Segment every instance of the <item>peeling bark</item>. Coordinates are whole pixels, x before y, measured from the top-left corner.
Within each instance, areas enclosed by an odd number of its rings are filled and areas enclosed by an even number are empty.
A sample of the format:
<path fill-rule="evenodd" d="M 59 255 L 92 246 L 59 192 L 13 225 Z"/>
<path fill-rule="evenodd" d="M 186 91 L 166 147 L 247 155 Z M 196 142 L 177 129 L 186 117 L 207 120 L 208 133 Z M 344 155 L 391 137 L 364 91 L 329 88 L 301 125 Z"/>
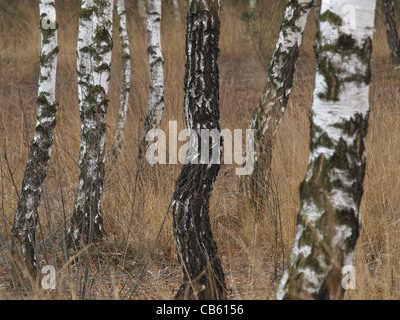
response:
<path fill-rule="evenodd" d="M 383 10 L 388 41 L 392 57 L 396 64 L 400 64 L 400 42 L 397 31 L 395 13 L 394 0 L 383 0 L 382 10 Z"/>
<path fill-rule="evenodd" d="M 220 164 L 209 164 L 205 161 L 199 161 L 199 164 L 195 164 L 203 150 L 212 154 L 212 144 L 196 146 L 190 134 L 187 160 L 177 181 L 174 194 L 173 215 L 174 234 L 176 239 L 179 260 L 183 270 L 184 281 L 175 299 L 226 299 L 226 289 L 222 267 L 217 252 L 217 247 L 212 234 L 209 213 L 209 199 L 220 168 Z M 216 139 L 220 139 L 219 104 L 219 71 L 217 62 L 219 49 L 220 11 L 220 1 L 214 0 L 190 0 L 187 21 L 185 95 L 185 112 L 188 129 L 200 138 L 202 129 L 213 130 L 218 133 Z M 218 160 L 221 155 L 221 141 L 213 141 L 213 144 L 218 142 Z"/>
<path fill-rule="evenodd" d="M 78 245 L 82 242 L 87 243 L 100 241 L 104 232 L 101 211 L 101 199 L 103 188 L 105 166 L 106 118 L 108 103 L 108 89 L 110 76 L 112 45 L 113 0 L 106 0 L 102 1 L 83 1 L 82 6 L 78 39 L 78 72 L 80 100 L 81 128 L 81 143 L 79 165 L 79 186 L 72 223 L 69 232 L 69 244 Z"/>
<path fill-rule="evenodd" d="M 251 175 L 241 177 L 241 185 L 248 197 L 256 204 L 262 203 L 264 196 L 268 187 L 269 174 L 271 167 L 273 141 L 281 120 L 286 109 L 292 86 L 296 64 L 308 15 L 315 0 L 290 0 L 286 8 L 284 18 L 282 22 L 278 41 L 271 61 L 267 81 L 263 93 L 257 106 L 253 114 L 250 129 L 252 129 L 254 134 L 254 170 Z"/>
<path fill-rule="evenodd" d="M 120 97 L 120 107 L 119 107 L 117 124 L 112 147 L 112 154 L 114 162 L 118 158 L 122 145 L 124 136 L 124 132 L 127 114 L 129 98 L 130 88 L 131 67 L 130 52 L 130 46 L 129 37 L 127 29 L 127 25 L 125 5 L 125 0 L 117 0 L 117 12 L 119 19 L 119 27 L 120 39 L 122 51 L 122 85 Z"/>
<path fill-rule="evenodd" d="M 342 267 L 352 264 L 352 258 L 360 228 L 360 205 L 363 193 L 363 183 L 365 172 L 365 141 L 368 125 L 369 105 L 370 61 L 374 28 L 375 0 L 323 0 L 321 9 L 320 22 L 316 44 L 317 72 L 315 81 L 314 100 L 310 114 L 311 128 L 310 154 L 307 175 L 300 188 L 301 208 L 298 217 L 297 231 L 287 267 L 281 280 L 277 295 L 279 299 L 344 299 L 344 291 L 342 284 Z M 352 5 L 356 10 L 354 30 L 344 20 L 344 5 Z"/>
<path fill-rule="evenodd" d="M 42 192 L 42 184 L 46 176 L 52 149 L 54 137 L 54 130 L 56 122 L 56 114 L 58 103 L 55 98 L 56 78 L 57 61 L 59 49 L 57 37 L 57 26 L 55 4 L 54 0 L 43 0 L 39 3 L 40 13 L 41 47 L 40 64 L 39 85 L 37 103 L 38 101 L 37 121 L 35 135 L 30 150 L 29 158 L 25 170 L 12 232 L 13 236 L 12 253 L 21 255 L 22 261 L 34 275 L 38 267 L 35 245 L 36 247 L 36 228 L 38 220 L 38 208 Z"/>

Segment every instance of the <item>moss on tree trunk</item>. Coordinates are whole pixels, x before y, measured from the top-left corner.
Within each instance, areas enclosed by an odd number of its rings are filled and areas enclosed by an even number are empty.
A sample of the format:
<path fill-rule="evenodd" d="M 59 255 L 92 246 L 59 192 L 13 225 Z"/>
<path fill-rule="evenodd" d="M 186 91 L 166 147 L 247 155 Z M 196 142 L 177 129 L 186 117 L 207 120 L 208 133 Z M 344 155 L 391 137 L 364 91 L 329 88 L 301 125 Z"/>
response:
<path fill-rule="evenodd" d="M 362 1 L 356 0 L 346 2 L 356 8 L 357 14 L 356 29 L 352 28 L 342 20 L 344 2 L 325 0 L 322 4 L 319 28 L 315 47 L 317 62 L 317 70 L 314 93 L 314 101 L 310 114 L 311 130 L 310 153 L 307 176 L 300 187 L 301 208 L 298 216 L 297 231 L 288 264 L 278 290 L 278 299 L 343 299 L 345 291 L 342 285 L 342 267 L 352 264 L 352 258 L 360 228 L 360 205 L 363 193 L 363 184 L 365 172 L 365 140 L 367 132 L 369 112 L 369 95 L 371 47 L 374 25 L 375 0 Z"/>

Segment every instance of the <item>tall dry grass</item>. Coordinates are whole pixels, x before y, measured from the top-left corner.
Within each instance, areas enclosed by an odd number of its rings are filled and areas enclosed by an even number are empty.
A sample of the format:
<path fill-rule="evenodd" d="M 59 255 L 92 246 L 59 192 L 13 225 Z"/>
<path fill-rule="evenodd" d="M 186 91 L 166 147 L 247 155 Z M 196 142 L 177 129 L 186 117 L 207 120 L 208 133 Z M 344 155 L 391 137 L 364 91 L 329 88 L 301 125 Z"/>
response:
<path fill-rule="evenodd" d="M 77 187 L 80 128 L 75 67 L 79 9 L 78 1 L 56 0 L 59 27 L 60 50 L 57 79 L 57 98 L 60 102 L 53 153 L 40 207 L 39 250 L 42 265 L 54 264 L 58 271 L 57 291 L 26 295 L 11 289 L 7 270 L 9 238 L 30 143 L 34 133 L 40 46 L 38 7 L 30 0 L 7 1 L 0 0 L 0 119 L 1 123 L 0 202 L 0 298 L 93 299 L 171 299 L 181 280 L 181 271 L 177 261 L 169 206 L 180 167 L 175 165 L 157 166 L 150 180 L 144 179 L 142 188 L 135 188 L 137 161 L 137 142 L 142 130 L 148 96 L 148 69 L 145 24 L 136 11 L 134 1 L 127 1 L 128 25 L 132 49 L 132 85 L 125 139 L 121 156 L 115 165 L 107 165 L 105 187 L 102 205 L 107 236 L 103 244 L 78 252 L 66 252 L 63 235 L 72 213 Z M 282 272 L 295 232 L 299 201 L 298 188 L 305 175 L 308 160 L 309 134 L 308 110 L 311 106 L 315 64 L 313 54 L 315 23 L 310 14 L 289 105 L 279 131 L 273 153 L 273 191 L 269 196 L 270 202 L 261 216 L 256 219 L 238 193 L 238 182 L 232 166 L 222 166 L 211 200 L 211 220 L 232 299 L 274 299 L 277 282 Z M 399 77 L 390 61 L 382 15 L 378 9 L 374 47 L 370 127 L 367 139 L 367 169 L 362 207 L 362 229 L 355 255 L 355 265 L 357 272 L 357 289 L 347 293 L 347 299 L 399 299 L 400 295 L 398 286 L 400 253 L 400 213 L 399 184 L 400 144 Z M 241 16 L 246 9 L 246 1 L 223 1 L 220 62 L 221 81 L 220 102 L 222 128 L 247 129 L 265 82 L 268 60 L 273 52 L 285 1 L 260 0 L 256 24 L 257 33 L 250 37 Z M 172 13 L 166 0 L 162 28 L 163 53 L 165 60 L 165 112 L 162 128 L 168 133 L 168 121 L 178 121 L 178 131 L 186 126 L 183 113 L 185 51 L 185 13 L 180 22 L 174 22 Z M 115 27 L 107 137 L 110 148 L 115 128 L 121 84 L 121 56 L 117 28 Z"/>

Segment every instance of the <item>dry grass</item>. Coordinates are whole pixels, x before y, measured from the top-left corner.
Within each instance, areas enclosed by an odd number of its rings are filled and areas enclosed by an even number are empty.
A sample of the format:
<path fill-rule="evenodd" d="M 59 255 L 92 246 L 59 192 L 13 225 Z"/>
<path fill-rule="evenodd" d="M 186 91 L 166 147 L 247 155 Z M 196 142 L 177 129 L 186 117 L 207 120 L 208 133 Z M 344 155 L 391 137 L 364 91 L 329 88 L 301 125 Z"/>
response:
<path fill-rule="evenodd" d="M 131 3 L 127 9 L 133 63 L 132 86 L 126 133 L 122 155 L 115 166 L 107 165 L 106 182 L 102 208 L 107 236 L 104 244 L 90 248 L 90 257 L 83 251 L 78 259 L 68 261 L 63 242 L 64 222 L 71 217 L 77 188 L 80 128 L 75 67 L 78 20 L 78 8 L 75 1 L 58 0 L 57 5 L 60 50 L 57 80 L 57 97 L 60 103 L 54 148 L 40 208 L 40 229 L 39 240 L 42 264 L 55 264 L 60 269 L 57 290 L 27 298 L 78 299 L 83 297 L 92 299 L 121 298 L 146 299 L 170 299 L 182 276 L 177 261 L 172 230 L 172 217 L 167 213 L 180 166 L 160 166 L 149 180 L 144 181 L 144 191 L 135 191 L 137 141 L 142 129 L 148 94 L 148 69 L 145 27 Z M 283 267 L 282 254 L 287 257 L 294 236 L 299 205 L 298 187 L 305 175 L 308 158 L 309 132 L 308 111 L 312 103 L 314 58 L 313 51 L 315 24 L 311 14 L 305 35 L 294 86 L 287 111 L 279 131 L 273 154 L 273 173 L 275 186 L 270 205 L 258 221 L 251 215 L 238 194 L 238 183 L 232 166 L 223 166 L 217 181 L 211 203 L 211 216 L 214 235 L 219 248 L 232 299 L 274 299 L 277 282 Z M 347 299 L 399 299 L 400 241 L 400 181 L 398 171 L 400 160 L 400 143 L 399 78 L 390 62 L 382 15 L 378 11 L 373 60 L 374 72 L 370 95 L 371 107 L 370 128 L 367 140 L 367 170 L 362 208 L 362 230 L 356 251 L 357 289 L 348 293 Z M 0 298 L 26 298 L 6 286 L 9 275 L 1 265 L 1 257 L 8 241 L 29 147 L 34 132 L 40 39 L 38 9 L 30 0 L 10 1 L 0 0 L 0 119 L 2 128 L 0 169 L 1 207 Z M 251 114 L 261 93 L 266 76 L 266 67 L 260 62 L 260 56 L 271 57 L 284 7 L 284 1 L 263 0 L 256 26 L 261 32 L 250 40 L 245 23 L 239 18 L 245 9 L 244 1 L 223 1 L 220 62 L 221 80 L 221 128 L 245 129 L 249 126 Z M 167 129 L 169 120 L 178 121 L 178 130 L 185 128 L 183 108 L 184 50 L 185 29 L 184 20 L 174 24 L 170 9 L 164 7 L 163 34 L 163 51 L 165 60 L 166 106 L 162 129 Z M 112 140 L 119 101 L 121 57 L 116 27 L 111 80 L 107 138 Z M 79 281 L 85 278 L 86 267 L 88 287 L 84 295 Z M 115 290 L 109 291 L 114 282 Z M 121 261 L 127 243 L 126 254 Z"/>

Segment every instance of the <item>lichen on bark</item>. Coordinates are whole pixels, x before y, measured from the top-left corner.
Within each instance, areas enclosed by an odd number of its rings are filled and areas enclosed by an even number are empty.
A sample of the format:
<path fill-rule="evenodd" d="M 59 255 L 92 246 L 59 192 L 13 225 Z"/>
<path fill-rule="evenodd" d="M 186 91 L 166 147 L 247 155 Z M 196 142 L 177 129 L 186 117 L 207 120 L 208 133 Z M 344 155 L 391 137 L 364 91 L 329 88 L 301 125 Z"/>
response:
<path fill-rule="evenodd" d="M 26 165 L 12 232 L 13 237 L 12 250 L 13 255 L 16 260 L 25 265 L 33 276 L 37 272 L 38 266 L 36 246 L 36 242 L 37 232 L 36 228 L 39 217 L 38 210 L 42 192 L 42 184 L 46 176 L 51 154 L 54 137 L 54 131 L 56 123 L 56 115 L 58 104 L 55 95 L 57 61 L 59 49 L 57 37 L 57 27 L 56 14 L 54 0 L 41 0 L 39 4 L 40 16 L 41 46 L 39 84 L 37 102 L 38 106 L 37 113 L 37 121 L 35 135 L 31 145 L 29 157 Z"/>
<path fill-rule="evenodd" d="M 300 187 L 301 208 L 298 217 L 297 230 L 287 268 L 280 283 L 277 295 L 279 299 L 341 299 L 345 296 L 342 284 L 342 267 L 352 264 L 352 258 L 360 228 L 360 207 L 363 191 L 363 183 L 365 172 L 365 138 L 367 133 L 369 109 L 369 96 L 371 45 L 374 27 L 375 0 L 362 1 L 358 0 L 344 1 L 326 0 L 322 2 L 320 24 L 317 33 L 315 50 L 317 61 L 317 72 L 315 81 L 314 100 L 310 115 L 311 129 L 310 154 L 307 175 Z M 355 30 L 341 21 L 346 3 L 354 6 L 358 12 Z"/>
<path fill-rule="evenodd" d="M 108 103 L 108 96 L 113 42 L 112 37 L 113 13 L 113 0 L 90 0 L 82 2 L 82 6 L 78 38 L 78 56 L 77 69 L 78 75 L 79 105 L 81 120 L 81 143 L 79 163 L 79 180 L 78 193 L 75 203 L 75 208 L 68 234 L 69 246 L 76 246 L 101 240 L 104 233 L 103 220 L 101 210 L 101 198 L 103 191 L 105 168 L 106 119 Z M 91 18 L 88 17 L 91 11 Z"/>
<path fill-rule="evenodd" d="M 295 70 L 304 31 L 308 15 L 314 2 L 313 0 L 290 0 L 286 7 L 277 43 L 272 58 L 265 87 L 258 104 L 253 113 L 252 120 L 250 128 L 254 137 L 254 170 L 250 175 L 241 177 L 240 183 L 245 195 L 257 206 L 263 202 L 267 193 L 269 176 L 271 167 L 273 140 L 287 106 L 293 82 L 293 78 Z"/>

